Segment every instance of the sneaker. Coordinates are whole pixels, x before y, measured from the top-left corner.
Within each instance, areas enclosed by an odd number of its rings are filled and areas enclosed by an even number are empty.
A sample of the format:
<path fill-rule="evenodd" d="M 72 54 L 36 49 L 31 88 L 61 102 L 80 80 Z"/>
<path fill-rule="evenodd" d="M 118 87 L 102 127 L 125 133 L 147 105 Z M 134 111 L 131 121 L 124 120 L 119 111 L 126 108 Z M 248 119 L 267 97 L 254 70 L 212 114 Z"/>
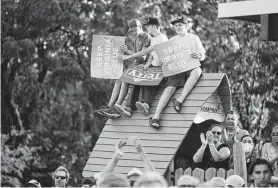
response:
<path fill-rule="evenodd" d="M 143 102 L 144 103 L 137 101 L 139 102 L 135 102 L 137 103 L 135 104 L 137 108 L 137 109 L 141 111 L 143 115 L 148 116 L 150 114 L 149 111 L 149 105 L 148 104 Z"/>
<path fill-rule="evenodd" d="M 114 108 L 116 108 L 114 109 L 122 115 L 129 118 L 131 117 L 131 112 L 132 112 L 130 107 L 123 105 L 115 104 Z"/>
<path fill-rule="evenodd" d="M 108 118 L 115 119 L 115 118 L 119 118 L 122 116 L 116 111 L 115 111 L 114 107 L 110 107 L 102 110 L 99 110 L 97 113 L 100 115 L 104 116 Z"/>

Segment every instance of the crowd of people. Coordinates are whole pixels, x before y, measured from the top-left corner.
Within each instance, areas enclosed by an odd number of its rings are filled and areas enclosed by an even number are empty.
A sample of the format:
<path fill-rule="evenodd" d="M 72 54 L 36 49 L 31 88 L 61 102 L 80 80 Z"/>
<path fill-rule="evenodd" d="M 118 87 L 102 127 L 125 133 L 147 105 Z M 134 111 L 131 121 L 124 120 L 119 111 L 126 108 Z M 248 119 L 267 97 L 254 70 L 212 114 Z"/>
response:
<path fill-rule="evenodd" d="M 278 183 L 275 178 L 278 174 L 277 162 L 278 158 L 278 126 L 275 126 L 272 131 L 272 142 L 264 144 L 262 147 L 256 147 L 249 132 L 240 128 L 237 115 L 234 110 L 227 112 L 224 125 L 217 123 L 211 125 L 208 131 L 200 134 L 201 144 L 192 158 L 197 167 L 205 170 L 212 167 L 218 169 L 222 168 L 226 170 L 230 169 L 234 167 L 233 154 L 233 145 L 237 142 L 241 142 L 245 153 L 246 163 L 248 171 L 248 181 L 237 175 L 230 176 L 225 179 L 219 177 L 215 177 L 210 180 L 202 183 L 198 178 L 187 175 L 181 176 L 173 186 L 180 187 L 270 187 Z M 133 144 L 137 152 L 144 164 L 144 172 L 134 167 L 125 175 L 112 172 L 124 154 L 121 149 L 126 143 L 126 139 L 120 139 L 115 146 L 115 151 L 110 161 L 101 172 L 90 178 L 84 178 L 81 184 L 82 187 L 167 187 L 168 183 L 162 175 L 157 172 L 151 162 L 148 158 L 138 137 L 133 137 Z M 132 63 L 142 64 L 145 71 L 152 66 L 158 67 L 162 65 L 154 49 L 154 45 L 165 42 L 169 39 L 160 31 L 161 23 L 157 18 L 149 17 L 143 24 L 148 32 L 144 32 L 140 21 L 136 19 L 129 21 L 129 33 L 133 36 L 132 39 L 126 36 L 126 44 L 121 47 L 122 52 L 126 54 L 119 58 L 124 61 L 125 69 L 129 66 L 126 60 L 133 59 Z M 152 98 L 155 93 L 155 87 L 133 85 L 116 80 L 112 94 L 106 109 L 96 110 L 96 114 L 110 118 L 118 118 L 122 116 L 132 117 L 132 107 L 135 106 L 147 117 L 150 113 L 150 105 Z M 202 73 L 201 67 L 197 67 L 193 69 L 179 74 L 167 77 L 167 85 L 159 101 L 154 114 L 149 120 L 149 125 L 155 128 L 160 128 L 159 118 L 161 113 L 169 101 L 171 101 L 176 112 L 179 113 L 183 102 L 198 80 Z M 201 61 L 205 59 L 205 50 L 198 36 L 194 34 L 188 33 L 188 19 L 182 16 L 174 19 L 171 23 L 174 27 L 177 35 L 168 40 L 186 39 L 189 44 L 190 57 Z M 59 167 L 53 174 L 53 178 L 55 183 L 55 187 L 66 187 L 70 177 L 69 171 L 64 167 Z M 40 183 L 35 180 L 31 180 L 24 186 L 29 187 L 41 187 Z M 178 98 L 171 98 L 179 86 L 183 86 L 183 90 Z M 127 94 L 130 87 L 130 95 Z M 127 101 L 123 100 L 127 97 Z"/>

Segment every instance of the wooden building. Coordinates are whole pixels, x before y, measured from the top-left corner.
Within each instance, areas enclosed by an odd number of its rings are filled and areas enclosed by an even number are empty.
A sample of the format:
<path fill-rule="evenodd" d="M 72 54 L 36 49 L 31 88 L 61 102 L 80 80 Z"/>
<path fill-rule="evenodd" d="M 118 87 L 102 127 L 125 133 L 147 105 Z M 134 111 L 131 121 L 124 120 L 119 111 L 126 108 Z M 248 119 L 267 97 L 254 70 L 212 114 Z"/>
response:
<path fill-rule="evenodd" d="M 199 147 L 201 143 L 199 138 L 200 132 L 206 131 L 213 121 L 212 117 L 218 121 L 224 121 L 225 114 L 231 107 L 231 95 L 228 78 L 225 73 L 206 73 L 201 76 L 199 80 L 182 105 L 181 113 L 176 113 L 170 101 L 162 113 L 160 122 L 161 128 L 155 129 L 149 126 L 149 118 L 153 115 L 159 99 L 165 87 L 160 87 L 157 91 L 155 98 L 152 102 L 149 117 L 142 115 L 138 110 L 135 110 L 131 118 L 122 117 L 115 120 L 109 119 L 104 127 L 94 148 L 83 170 L 83 177 L 92 177 L 96 173 L 102 171 L 105 166 L 111 158 L 114 151 L 114 146 L 118 139 L 123 138 L 127 138 L 131 136 L 138 136 L 141 140 L 145 152 L 158 172 L 165 175 L 170 183 L 170 175 L 175 169 L 188 167 L 184 159 L 190 160 Z M 126 174 L 134 167 L 143 170 L 143 164 L 134 147 L 130 143 L 123 147 L 124 156 L 118 163 L 114 171 L 119 173 Z M 182 93 L 182 87 L 175 92 L 174 97 Z M 210 113 L 210 111 L 217 114 L 213 116 L 207 115 L 203 117 L 203 113 Z M 215 110 L 212 106 L 216 106 Z"/>

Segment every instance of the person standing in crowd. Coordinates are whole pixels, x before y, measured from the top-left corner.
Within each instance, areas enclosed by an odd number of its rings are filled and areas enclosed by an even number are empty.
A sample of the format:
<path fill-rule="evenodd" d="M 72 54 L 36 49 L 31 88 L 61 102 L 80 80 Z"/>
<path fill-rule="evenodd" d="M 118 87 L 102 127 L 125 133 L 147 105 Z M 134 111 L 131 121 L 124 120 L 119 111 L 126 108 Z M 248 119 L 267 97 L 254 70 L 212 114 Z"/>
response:
<path fill-rule="evenodd" d="M 140 52 L 138 52 L 128 56 L 122 56 L 125 60 L 142 56 L 148 54 L 147 52 L 152 50 L 151 49 L 157 44 L 159 44 L 167 41 L 168 39 L 166 35 L 162 33 L 161 32 L 161 21 L 158 19 L 154 17 L 151 17 L 147 18 L 144 24 L 149 34 L 153 36 L 151 40 L 151 45 L 147 49 Z M 148 116 L 150 112 L 149 113 L 150 103 L 152 98 L 155 93 L 155 87 L 151 86 L 141 86 L 140 88 L 139 99 L 136 103 L 136 107 L 141 111 L 143 115 Z M 150 67 L 161 67 L 162 63 L 159 59 L 155 51 L 152 51 L 148 59 L 146 64 L 144 66 L 144 70 L 146 70 Z M 119 105 L 118 108 L 122 108 Z"/>
<path fill-rule="evenodd" d="M 201 75 L 202 71 L 200 67 L 198 67 L 191 70 L 175 75 L 167 77 L 167 86 L 164 91 L 159 100 L 154 116 L 151 118 L 149 120 L 150 125 L 155 128 L 159 128 L 160 126 L 159 121 L 161 112 L 162 112 L 176 90 L 178 86 L 184 85 L 183 90 L 181 94 L 178 99 L 173 98 L 172 100 L 174 108 L 176 112 L 180 112 L 182 103 L 195 85 Z M 201 61 L 205 60 L 205 50 L 198 36 L 188 32 L 188 19 L 183 16 L 177 17 L 170 23 L 174 26 L 177 35 L 171 38 L 170 40 L 180 39 L 187 40 L 191 46 L 189 50 L 191 51 L 191 58 L 197 59 Z M 155 49 L 153 45 L 151 48 L 147 49 L 141 53 L 138 53 L 137 56 L 143 55 L 147 54 L 151 52 Z M 186 80 L 186 74 L 189 74 L 189 76 Z"/>
<path fill-rule="evenodd" d="M 187 175 L 183 175 L 178 179 L 177 183 L 177 187 L 181 188 L 184 187 L 197 187 L 197 186 L 200 182 L 197 178 Z"/>
<path fill-rule="evenodd" d="M 245 182 L 243 178 L 237 175 L 232 175 L 228 177 L 225 181 L 225 186 L 228 187 L 233 187 L 237 188 L 244 187 L 246 186 Z"/>
<path fill-rule="evenodd" d="M 113 172 L 109 172 L 105 174 L 103 174 L 103 175 L 99 181 L 97 183 L 97 187 L 120 187 L 129 187 L 129 183 L 127 179 L 124 175 L 115 173 Z"/>
<path fill-rule="evenodd" d="M 150 171 L 149 172 L 145 172 L 143 175 L 138 178 L 134 185 L 134 187 L 167 187 L 168 185 L 166 181 L 163 176 L 158 173 L 159 172 Z"/>
<path fill-rule="evenodd" d="M 273 171 L 270 164 L 267 160 L 259 158 L 256 158 L 251 164 L 248 170 L 249 179 L 253 180 L 252 181 L 252 185 L 251 183 L 250 187 L 271 187 L 270 182 Z"/>
<path fill-rule="evenodd" d="M 225 122 L 224 136 L 227 144 L 231 152 L 233 151 L 233 144 L 236 142 L 240 142 L 242 137 L 245 135 L 249 135 L 249 132 L 246 130 L 240 129 L 239 126 L 239 122 L 238 117 L 235 111 L 233 110 L 231 110 L 226 113 Z"/>
<path fill-rule="evenodd" d="M 28 187 L 41 188 L 41 184 L 36 180 L 33 179 L 29 181 L 24 187 Z"/>
<path fill-rule="evenodd" d="M 219 124 L 212 124 L 210 128 L 205 137 L 204 133 L 201 133 L 200 137 L 202 145 L 201 146 L 198 150 L 193 157 L 193 161 L 202 169 L 207 169 L 211 167 L 217 169 L 222 168 L 226 170 L 228 170 L 229 165 L 229 161 L 230 151 L 227 145 L 222 143 L 221 144 L 222 126 Z"/>
<path fill-rule="evenodd" d="M 84 178 L 82 181 L 82 183 L 81 187 L 84 188 L 91 188 L 96 186 L 96 180 L 95 182 L 94 178 Z"/>
<path fill-rule="evenodd" d="M 114 171 L 115 167 L 118 162 L 122 157 L 124 154 L 121 150 L 122 147 L 127 144 L 127 139 L 120 139 L 115 145 L 115 151 L 110 161 L 109 162 L 100 173 L 95 175 L 95 179 L 99 180 L 102 179 L 103 174 L 109 173 Z M 144 167 L 146 172 L 151 171 L 155 171 L 155 169 L 152 164 L 150 160 L 148 159 L 146 154 L 144 151 L 143 147 L 139 138 L 137 137 L 132 137 L 129 139 L 133 140 L 133 144 L 136 149 L 137 153 L 139 154 L 142 161 L 143 161 Z M 127 177 L 129 181 L 131 186 L 133 186 L 135 182 L 143 173 L 144 172 L 142 172 L 136 168 L 132 168 L 130 172 L 128 172 Z"/>
<path fill-rule="evenodd" d="M 278 126 L 274 126 L 276 127 L 273 127 L 271 135 L 272 141 L 271 143 L 265 143 L 262 148 L 262 152 L 261 157 L 269 161 L 272 165 L 274 171 L 278 169 L 278 161 L 277 163 L 278 157 Z"/>
<path fill-rule="evenodd" d="M 57 168 L 53 174 L 54 184 L 55 182 L 55 187 L 59 187 L 63 188 L 66 187 L 66 186 L 68 182 L 70 177 L 70 173 L 69 172 L 65 167 L 61 166 Z"/>

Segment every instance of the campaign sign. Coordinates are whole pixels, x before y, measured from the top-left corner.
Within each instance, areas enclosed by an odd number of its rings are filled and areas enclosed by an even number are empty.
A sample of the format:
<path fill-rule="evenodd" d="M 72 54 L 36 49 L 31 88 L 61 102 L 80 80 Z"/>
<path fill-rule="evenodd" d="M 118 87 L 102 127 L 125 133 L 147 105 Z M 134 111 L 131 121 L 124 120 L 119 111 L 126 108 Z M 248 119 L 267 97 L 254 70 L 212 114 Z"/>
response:
<path fill-rule="evenodd" d="M 210 96 L 202 106 L 200 110 L 196 115 L 193 121 L 194 121 L 194 123 L 198 124 L 210 119 L 219 122 L 224 122 L 225 118 L 225 113 L 221 99 L 218 93 L 218 91 Z"/>
<path fill-rule="evenodd" d="M 149 67 L 146 71 L 143 69 L 143 65 L 135 65 L 133 64 L 128 67 L 120 78 L 119 80 L 124 82 L 136 85 L 141 85 L 150 86 L 159 85 L 163 78 L 163 74 L 161 68 L 162 67 Z"/>
<path fill-rule="evenodd" d="M 188 40 L 189 39 L 183 38 L 175 38 L 177 39 L 170 40 L 160 44 L 155 45 L 155 50 L 159 58 L 163 64 L 162 65 L 162 70 L 165 77 L 178 74 L 195 68 L 201 66 L 200 62 L 196 59 L 192 58 L 190 54 L 193 53 L 192 48 L 193 43 Z"/>
<path fill-rule="evenodd" d="M 124 44 L 125 38 L 125 37 L 116 36 L 98 35 L 94 35 L 93 38 L 92 42 L 91 61 L 91 77 L 97 78 L 110 79 L 117 79 L 122 75 L 123 71 L 123 63 L 118 61 L 118 57 L 121 52 L 120 50 L 120 46 Z"/>

